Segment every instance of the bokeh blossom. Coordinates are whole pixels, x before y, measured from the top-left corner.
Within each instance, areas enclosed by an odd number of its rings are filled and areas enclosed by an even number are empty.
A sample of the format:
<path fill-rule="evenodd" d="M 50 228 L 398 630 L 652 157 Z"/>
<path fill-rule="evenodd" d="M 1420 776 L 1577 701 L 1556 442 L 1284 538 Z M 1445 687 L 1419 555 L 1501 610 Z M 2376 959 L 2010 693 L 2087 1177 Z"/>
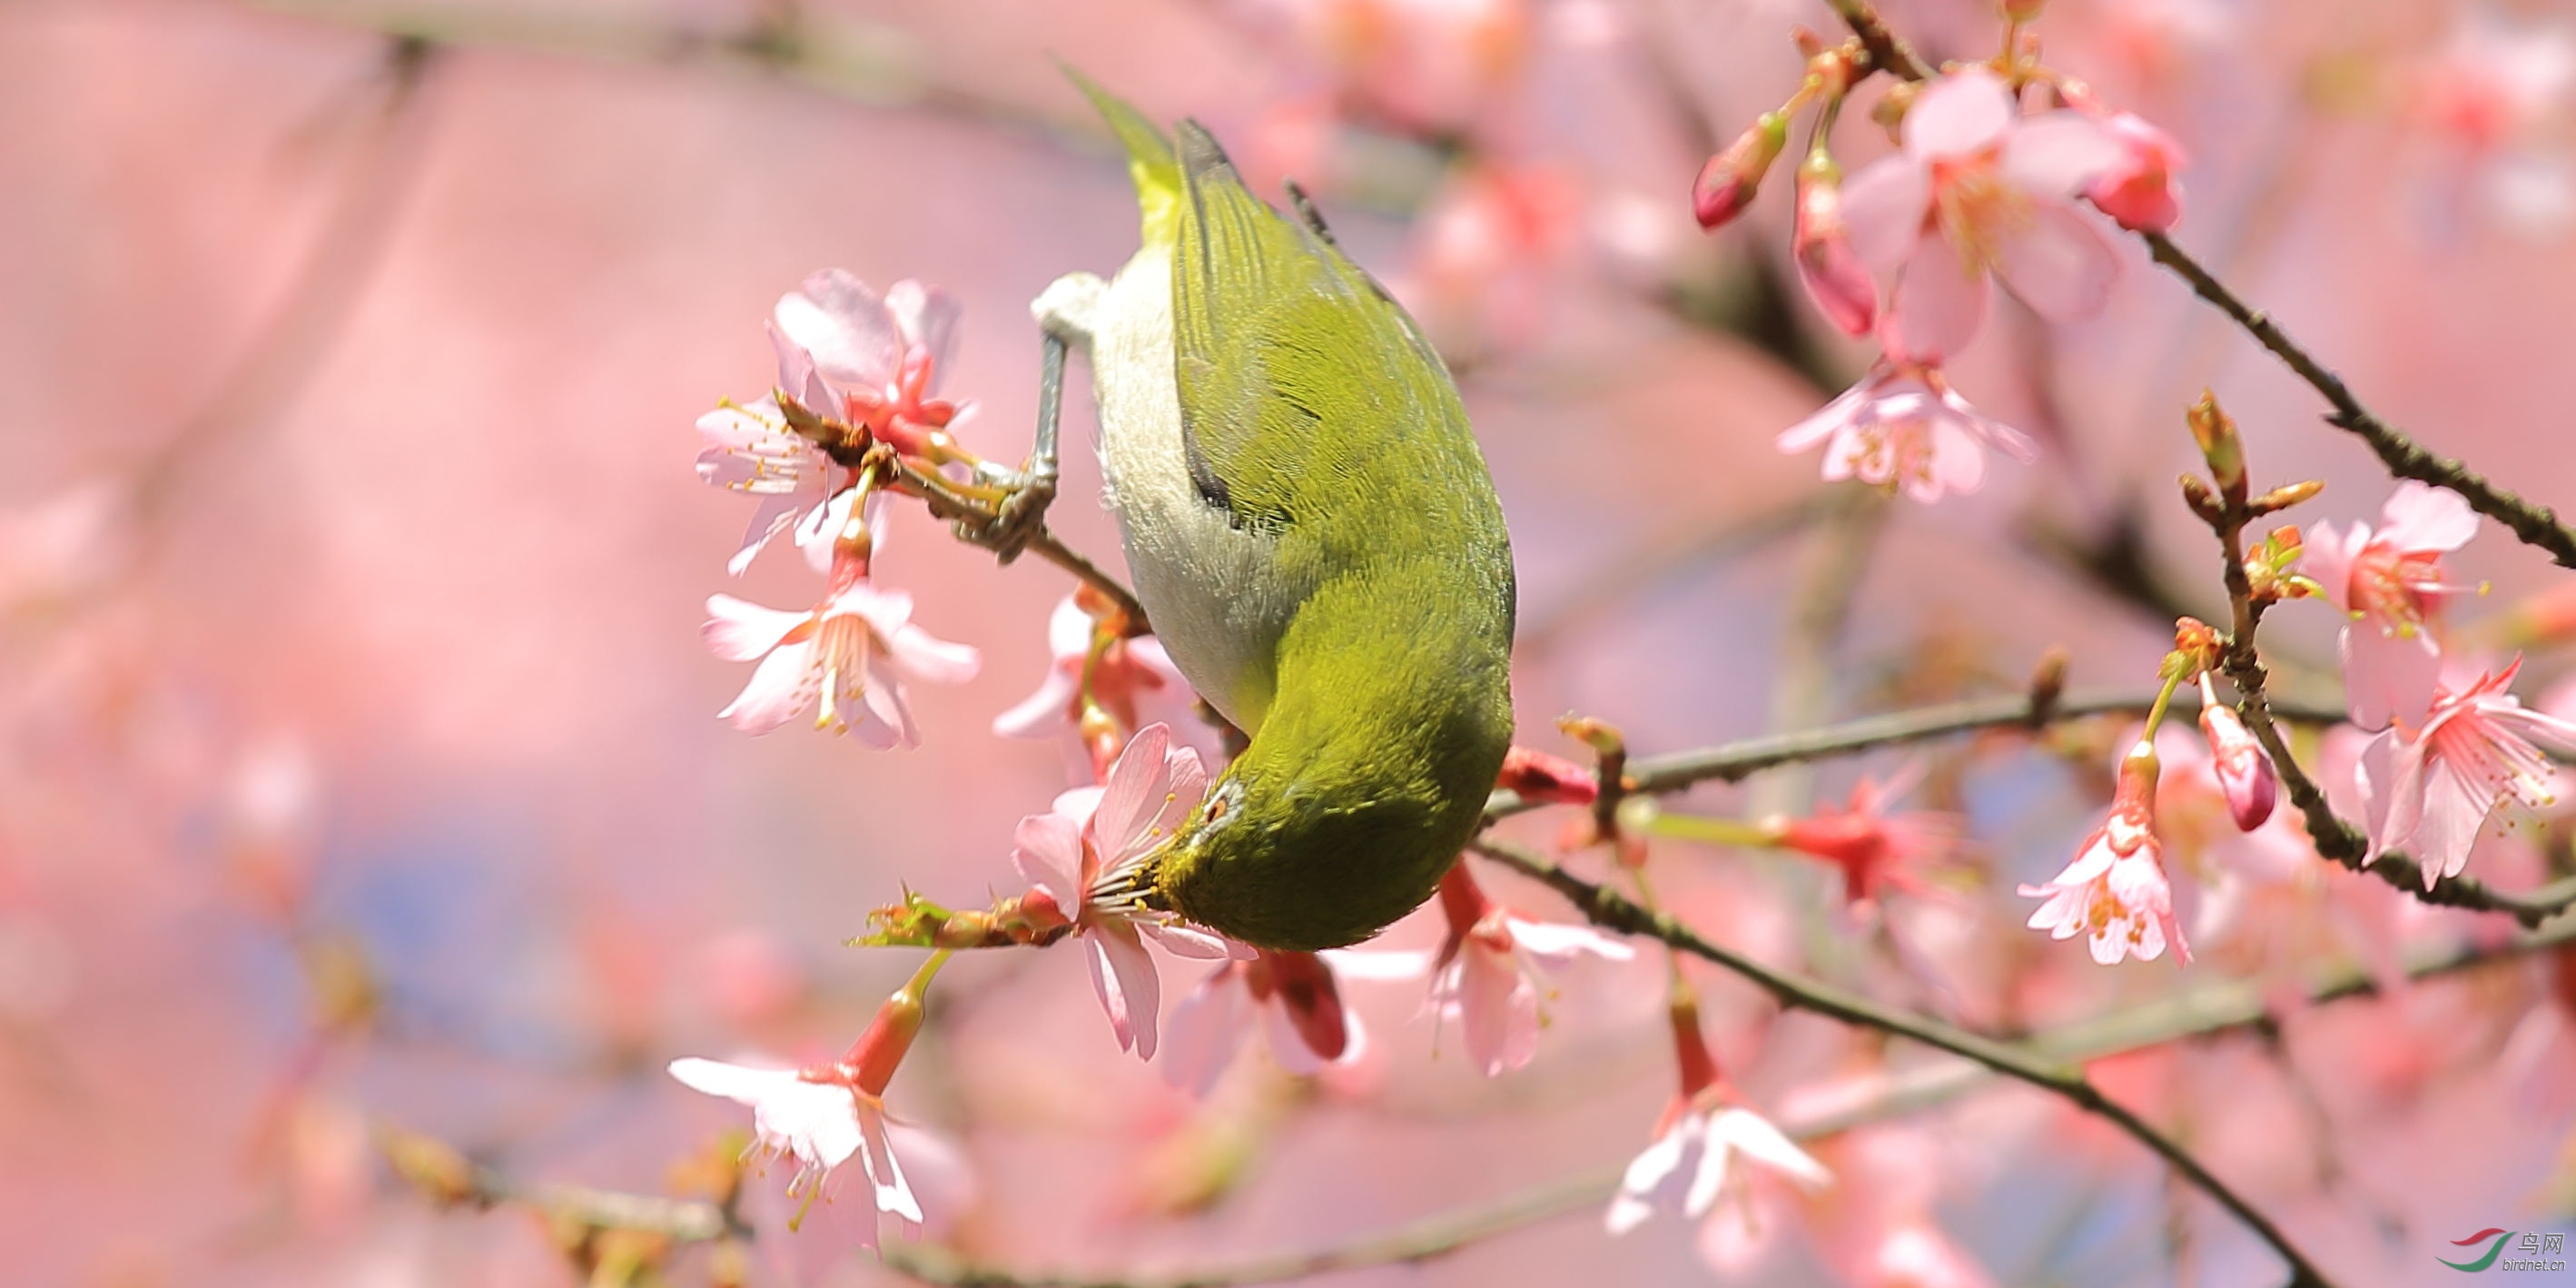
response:
<path fill-rule="evenodd" d="M 1865 776 L 1857 782 L 1843 807 L 1826 806 L 1781 825 L 1779 845 L 1833 864 L 1841 874 L 1843 899 L 1855 903 L 1879 899 L 1890 890 L 1919 894 L 1929 891 L 1925 870 L 1958 848 L 1962 821 L 1954 814 L 1933 810 L 1897 810 L 1892 808 L 1922 775 L 1916 765 L 1883 782 Z"/>
<path fill-rule="evenodd" d="M 1166 1083 L 1205 1096 L 1234 1058 L 1249 1028 L 1259 1026 L 1273 1059 L 1289 1073 L 1307 1075 L 1358 1061 L 1366 1047 L 1366 1036 L 1358 1016 L 1344 1005 L 1334 963 L 1358 961 L 1367 954 L 1340 954 L 1332 959 L 1318 954 L 1242 949 L 1208 975 L 1175 1007 L 1169 1041 L 1159 1066 Z"/>
<path fill-rule="evenodd" d="M 1159 641 L 1148 635 L 1099 641 L 1100 621 L 1084 607 L 1079 594 L 1070 594 L 1054 609 L 1048 624 L 1049 665 L 1037 689 L 992 722 L 997 736 L 1027 739 L 1069 738 L 1078 750 L 1108 742 L 1095 734 L 1115 734 L 1157 723 L 1176 728 L 1194 719 L 1195 692 L 1173 664 Z M 1107 730 L 1086 729 L 1086 707 L 1110 724 Z M 1100 758 L 1094 773 L 1106 771 L 1105 758 Z"/>
<path fill-rule="evenodd" d="M 714 654 L 729 661 L 759 661 L 741 693 L 718 714 L 746 733 L 767 733 L 812 710 L 816 728 L 849 733 L 872 750 L 917 746 L 920 739 L 902 688 L 906 681 L 957 685 L 975 676 L 981 657 L 972 647 L 937 639 L 910 621 L 914 601 L 905 591 L 881 589 L 861 579 L 806 614 L 765 607 L 720 594 L 708 598 L 704 638 Z"/>
<path fill-rule="evenodd" d="M 750 1106 L 754 1115 L 754 1151 L 763 1156 L 792 1161 L 796 1169 L 785 1187 L 789 1197 L 799 1203 L 795 1216 L 799 1221 L 815 1201 L 833 1200 L 836 1176 L 844 1164 L 856 1156 L 870 1187 L 874 1209 L 919 1225 L 925 1215 L 897 1160 L 881 1100 L 835 1072 L 758 1067 L 697 1058 L 672 1061 L 668 1072 L 685 1086 Z M 876 1246 L 875 1221 L 836 1223 L 870 1247 Z"/>
<path fill-rule="evenodd" d="M 1842 194 L 1842 213 L 1860 258 L 1894 282 L 1880 333 L 1891 356 L 1938 363 L 1959 353 L 1979 331 L 1986 311 L 1989 274 L 2045 318 L 2064 322 L 2090 316 L 2104 307 L 2119 265 L 2105 236 L 2071 200 L 2122 158 L 2122 148 L 2102 125 L 2073 110 L 2021 116 L 2002 80 L 1980 67 L 1951 71 L 1923 89 L 1904 117 L 1901 150 L 1854 173 Z"/>
<path fill-rule="evenodd" d="M 1851 477 L 1929 503 L 1945 495 L 1975 492 L 1985 478 L 1985 449 L 1992 448 L 2027 462 L 2035 456 L 2035 446 L 2014 428 L 1986 417 L 1952 389 L 1936 366 L 1888 361 L 1823 408 L 1779 435 L 1776 444 L 1782 452 L 1798 453 L 1824 443 L 1823 478 L 1836 481 Z"/>
<path fill-rule="evenodd" d="M 1083 942 L 1093 984 L 1121 1046 L 1148 1060 L 1155 1055 L 1161 992 L 1158 970 L 1143 943 L 1149 938 L 1179 956 L 1221 959 L 1227 952 L 1221 941 L 1132 906 L 1108 906 L 1092 899 L 1089 891 L 1144 862 L 1164 843 L 1205 793 L 1208 776 L 1194 749 L 1173 747 L 1168 727 L 1156 723 L 1140 731 L 1111 766 L 1101 786 L 1075 789 L 1059 795 L 1050 813 L 1023 818 L 1017 828 L 1012 858 L 1036 897 L 1048 900 Z"/>
<path fill-rule="evenodd" d="M 1632 1159 L 1603 1218 L 1610 1234 L 1627 1234 L 1661 1211 L 1696 1220 L 1709 1216 L 1725 1193 L 1745 1194 L 1751 1183 L 1746 1163 L 1810 1191 L 1831 1184 L 1832 1174 L 1763 1116 L 1744 1106 L 1723 1078 L 1700 1030 L 1696 1002 L 1677 999 L 1669 1014 L 1682 1087 L 1656 1128 L 1654 1141 Z"/>
<path fill-rule="evenodd" d="M 2155 827 L 2155 798 L 2160 766 L 2153 744 L 2141 741 L 2121 761 L 2114 801 L 2106 821 L 2084 839 L 2074 860 L 2046 884 L 2018 886 L 2019 894 L 2046 900 L 2028 919 L 2029 928 L 2047 930 L 2055 940 L 2087 935 L 2094 961 L 2111 966 L 2130 954 L 2151 961 L 2162 955 L 2169 944 L 2182 962 L 2191 957 L 2173 908 L 2173 894 Z"/>
<path fill-rule="evenodd" d="M 2439 687 L 2421 719 L 2406 717 L 2379 733 L 2362 752 L 2359 778 L 2367 804 L 2371 858 L 2391 850 L 2404 850 L 2420 863 L 2426 887 L 2463 870 L 2480 832 L 2504 808 L 2535 812 L 2555 803 L 2555 773 L 2535 742 L 2576 753 L 2576 724 L 2525 706 L 2508 690 L 2521 665 L 2518 658 L 2499 672 L 2486 673 L 2459 688 Z"/>
<path fill-rule="evenodd" d="M 1434 962 L 1430 1003 L 1438 1020 L 1457 1019 L 1469 1059 L 1490 1078 L 1526 1065 L 1535 1054 L 1542 1020 L 1542 978 L 1564 971 L 1585 955 L 1609 962 L 1632 961 L 1635 950 L 1616 938 L 1586 926 L 1537 922 L 1517 916 L 1484 894 L 1461 860 L 1443 880 L 1439 897 L 1448 922 L 1447 934 Z"/>

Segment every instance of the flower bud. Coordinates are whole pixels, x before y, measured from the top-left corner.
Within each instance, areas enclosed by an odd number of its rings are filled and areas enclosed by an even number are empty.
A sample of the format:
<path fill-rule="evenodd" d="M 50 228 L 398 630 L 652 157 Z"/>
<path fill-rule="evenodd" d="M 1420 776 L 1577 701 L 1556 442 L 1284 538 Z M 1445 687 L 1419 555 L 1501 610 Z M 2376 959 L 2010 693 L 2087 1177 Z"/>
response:
<path fill-rule="evenodd" d="M 2248 485 L 2241 441 L 2234 423 L 2219 406 L 2212 392 L 2205 389 L 2200 398 L 2187 412 L 2187 423 L 2209 467 L 2218 490 L 2233 505 L 2244 505 Z"/>
<path fill-rule="evenodd" d="M 2163 232 L 2179 221 L 2184 188 L 2173 174 L 2188 162 L 2183 149 L 2170 135 L 2131 112 L 2115 112 L 2098 118 L 2120 149 L 2117 159 L 2093 179 L 2083 195 L 2122 227 L 2137 232 Z"/>
<path fill-rule="evenodd" d="M 2202 702 L 2199 723 L 2212 752 L 2215 773 L 2239 830 L 2251 833 L 2270 817 L 2277 800 L 2277 774 L 2267 753 L 2233 708 L 2219 702 L 2206 672 L 2201 678 Z"/>
<path fill-rule="evenodd" d="M 1704 229 L 1714 229 L 1731 221 L 1752 201 L 1765 174 L 1786 143 L 1788 119 L 1777 111 L 1764 114 L 1730 145 L 1707 161 L 1693 186 L 1693 205 L 1696 219 Z"/>
<path fill-rule="evenodd" d="M 2325 485 L 2322 480 L 2311 479 L 2284 485 L 2270 490 L 2250 502 L 2249 507 L 2256 513 L 2271 513 L 2303 503 L 2321 493 Z"/>
<path fill-rule="evenodd" d="M 1854 337 L 1869 335 L 1876 319 L 1876 286 L 1852 246 L 1840 207 L 1839 169 L 1825 152 L 1817 150 L 1799 167 L 1793 253 L 1802 283 L 1810 298 L 1835 326 Z"/>

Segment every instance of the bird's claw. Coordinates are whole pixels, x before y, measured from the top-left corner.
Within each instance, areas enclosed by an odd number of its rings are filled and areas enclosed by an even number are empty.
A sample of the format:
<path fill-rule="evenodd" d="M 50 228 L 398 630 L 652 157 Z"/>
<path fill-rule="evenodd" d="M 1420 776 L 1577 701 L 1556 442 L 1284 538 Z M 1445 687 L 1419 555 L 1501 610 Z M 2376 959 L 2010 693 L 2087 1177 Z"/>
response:
<path fill-rule="evenodd" d="M 999 562 L 1006 565 L 1015 560 L 1044 529 L 1044 516 L 1057 492 L 1057 474 L 1051 469 L 1037 469 L 1009 474 L 997 481 L 1007 493 L 992 518 L 975 531 L 965 531 L 966 525 L 960 524 L 961 534 L 994 552 Z"/>

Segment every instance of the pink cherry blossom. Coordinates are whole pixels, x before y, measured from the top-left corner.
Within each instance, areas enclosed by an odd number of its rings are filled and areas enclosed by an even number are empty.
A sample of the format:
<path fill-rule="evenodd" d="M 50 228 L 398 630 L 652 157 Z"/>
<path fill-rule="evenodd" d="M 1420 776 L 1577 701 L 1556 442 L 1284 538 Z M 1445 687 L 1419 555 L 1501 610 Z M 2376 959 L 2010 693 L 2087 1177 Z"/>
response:
<path fill-rule="evenodd" d="M 2105 305 L 2119 265 L 2105 237 L 2070 200 L 2121 160 L 2121 147 L 2105 127 L 2071 110 L 2021 116 L 2005 83 L 1984 68 L 1971 67 L 1950 72 L 1924 88 L 1903 119 L 1901 150 L 1858 171 L 1843 192 L 1843 215 L 1862 260 L 1895 282 L 1881 326 L 1882 341 L 1893 356 L 1937 363 L 1958 353 L 1978 332 L 1986 309 L 1989 273 L 2045 318 L 2062 321 L 2088 317 Z"/>
<path fill-rule="evenodd" d="M 1077 788 L 1058 797 L 1050 813 L 1023 818 L 1016 831 L 1012 860 L 1023 876 L 1070 921 L 1085 947 L 1093 983 L 1121 1046 L 1148 1060 L 1155 1054 L 1161 992 L 1157 969 L 1143 942 L 1148 937 L 1178 956 L 1219 959 L 1227 954 L 1222 942 L 1142 909 L 1096 903 L 1089 894 L 1103 882 L 1134 868 L 1161 847 L 1206 791 L 1207 775 L 1194 749 L 1172 747 L 1169 728 L 1156 723 L 1140 731 L 1112 765 L 1101 787 Z"/>
<path fill-rule="evenodd" d="M 2277 776 L 2271 757 L 2233 708 L 2221 703 L 2206 672 L 2200 679 L 2203 700 L 2198 721 L 2211 751 L 2213 771 L 2240 831 L 2255 832 L 2273 812 L 2277 795 Z"/>
<path fill-rule="evenodd" d="M 1974 492 L 1984 480 L 1984 449 L 1991 447 L 2024 461 L 2034 458 L 2035 446 L 2017 430 L 1984 416 L 1951 388 L 1937 366 L 1888 361 L 1810 417 L 1780 434 L 1776 443 L 1781 451 L 1796 454 L 1824 442 L 1823 477 L 1828 480 L 1857 479 L 1929 503 L 1946 494 Z"/>
<path fill-rule="evenodd" d="M 769 330 L 779 363 L 779 389 L 814 413 L 841 422 L 910 456 L 925 455 L 934 439 L 971 414 L 972 408 L 931 397 L 947 369 L 960 310 L 952 296 L 912 280 L 897 282 L 881 296 L 857 277 L 837 268 L 815 273 L 777 302 Z"/>
<path fill-rule="evenodd" d="M 1055 609 L 1048 626 L 1049 668 L 1036 691 L 993 721 L 993 733 L 1002 737 L 1036 739 L 1070 736 L 1078 742 L 1083 738 L 1082 716 L 1085 667 L 1090 667 L 1090 700 L 1120 729 L 1137 729 L 1150 722 L 1179 727 L 1194 718 L 1195 692 L 1170 660 L 1161 643 L 1150 636 L 1116 639 L 1092 657 L 1098 623 L 1082 606 L 1077 595 L 1068 595 Z"/>
<path fill-rule="evenodd" d="M 1891 811 L 1889 807 L 1902 797 L 1921 773 L 1917 765 L 1882 784 L 1865 776 L 1854 787 L 1845 807 L 1825 806 L 1784 826 L 1779 845 L 1834 863 L 1842 873 L 1844 898 L 1853 902 L 1878 899 L 1891 889 L 1919 894 L 1928 891 L 1922 869 L 1956 849 L 1962 832 L 1959 818 L 1942 811 Z"/>
<path fill-rule="evenodd" d="M 1635 951 L 1620 940 L 1585 926 L 1543 923 L 1522 919 L 1484 895 L 1461 861 L 1444 878 L 1439 893 L 1448 921 L 1447 937 L 1436 958 L 1430 1000 L 1436 1019 L 1458 1018 L 1469 1057 L 1489 1078 L 1526 1065 L 1535 1054 L 1541 1022 L 1540 972 L 1559 973 L 1585 953 L 1605 961 L 1632 961 Z"/>
<path fill-rule="evenodd" d="M 1659 1212 L 1673 1212 L 1694 1220 L 1707 1216 L 1733 1180 L 1739 1190 L 1748 1182 L 1735 1162 L 1739 1158 L 1812 1191 L 1831 1184 L 1831 1174 L 1764 1117 L 1720 1097 L 1706 1096 L 1665 1125 L 1652 1144 L 1633 1158 L 1605 1215 L 1605 1226 L 1612 1235 L 1626 1234 Z"/>
<path fill-rule="evenodd" d="M 2409 481 L 2400 484 L 2384 505 L 2379 529 L 2357 522 L 2342 528 L 2330 522 L 2315 523 L 2307 529 L 2301 567 L 2348 616 L 2340 646 L 2350 710 L 2355 723 L 2373 730 L 2428 706 L 2440 672 L 2439 647 L 2431 632 L 2445 600 L 2467 588 L 2448 583 L 2440 557 L 2465 545 L 2476 534 L 2478 519 L 2464 499 L 2448 491 Z"/>
<path fill-rule="evenodd" d="M 939 640 L 911 623 L 912 599 L 904 591 L 880 589 L 862 579 L 807 614 L 768 608 L 721 594 L 709 597 L 703 636 L 715 655 L 732 661 L 760 660 L 752 677 L 735 700 L 718 714 L 746 733 L 766 733 L 813 709 L 816 728 L 854 733 L 863 745 L 876 749 L 917 746 L 920 741 L 901 687 L 907 680 L 954 685 L 973 678 L 981 659 L 972 647 Z"/>
<path fill-rule="evenodd" d="M 2422 867 L 2426 887 L 2462 871 L 2481 830 L 2508 805 L 2533 813 L 2555 803 L 2555 777 L 2550 763 L 2534 743 L 2576 753 L 2576 724 L 2524 706 L 2508 690 L 2521 665 L 2518 658 L 2500 672 L 2486 673 L 2461 688 L 2439 687 L 2421 722 L 2402 719 L 2378 734 L 2363 750 L 2358 773 L 2369 825 L 2370 850 L 2365 862 L 2393 849 L 2409 853 Z"/>
<path fill-rule="evenodd" d="M 1342 1005 L 1337 973 L 1369 957 L 1392 958 L 1395 954 L 1339 954 L 1285 953 L 1237 947 L 1236 954 L 1199 983 L 1176 1007 L 1161 1071 L 1168 1084 L 1204 1097 L 1232 1061 L 1249 1026 L 1259 1024 L 1275 1063 L 1290 1073 L 1304 1076 L 1357 1062 L 1365 1052 L 1366 1036 L 1357 1014 Z M 1378 963 L 1393 973 L 1419 970 L 1406 963 Z"/>
<path fill-rule="evenodd" d="M 671 1076 L 693 1089 L 750 1106 L 754 1113 L 753 1151 L 764 1158 L 792 1159 L 797 1167 L 786 1188 L 787 1197 L 798 1202 L 791 1229 L 817 1199 L 831 1200 L 837 1170 L 855 1155 L 871 1187 L 874 1211 L 890 1213 L 918 1226 L 925 1215 L 896 1157 L 890 1126 L 880 1099 L 838 1075 L 839 1069 L 809 1071 L 741 1065 L 699 1058 L 683 1058 L 668 1065 Z M 873 1248 L 878 1240 L 875 1220 L 843 1224 L 860 1245 Z"/>
<path fill-rule="evenodd" d="M 751 495 L 758 500 L 739 550 L 728 560 L 728 571 L 739 577 L 768 542 L 779 533 L 820 512 L 841 476 L 849 472 L 834 465 L 818 447 L 789 427 L 774 396 L 749 405 L 726 404 L 700 417 L 696 425 L 705 444 L 697 460 L 698 477 L 711 485 Z"/>
<path fill-rule="evenodd" d="M 2139 742 L 2122 761 L 2113 805 L 2107 820 L 2084 840 L 2074 861 L 2044 885 L 2019 885 L 2018 894 L 2046 899 L 2027 921 L 2029 928 L 2050 930 L 2053 940 L 2088 933 L 2095 962 L 2113 965 L 2132 953 L 2142 960 L 2156 960 L 2170 942 L 2180 962 L 2191 958 L 2173 910 L 2172 889 L 2162 861 L 2161 844 L 2154 830 L 2158 759 L 2151 743 Z"/>

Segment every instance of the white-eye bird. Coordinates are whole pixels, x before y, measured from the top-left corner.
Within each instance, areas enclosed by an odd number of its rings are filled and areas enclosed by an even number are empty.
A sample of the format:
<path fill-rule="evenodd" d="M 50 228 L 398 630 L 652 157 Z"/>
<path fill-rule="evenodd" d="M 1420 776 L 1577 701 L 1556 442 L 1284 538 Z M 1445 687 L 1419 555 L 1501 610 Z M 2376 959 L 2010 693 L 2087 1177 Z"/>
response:
<path fill-rule="evenodd" d="M 1131 107 L 1073 74 L 1125 147 L 1142 214 L 1142 249 L 1108 282 L 1080 273 L 1056 280 L 1032 306 L 1050 343 L 1033 480 L 1042 506 L 1054 480 L 1054 408 L 1067 346 L 1090 353 L 1109 503 L 1121 524 L 1135 591 L 1171 658 L 1201 694 L 1250 739 L 1176 837 L 1141 869 L 1094 896 L 1170 911 L 1258 947 L 1310 951 L 1364 940 L 1424 902 L 1474 831 L 1513 732 L 1508 678 L 1516 585 L 1504 519 L 1452 377 L 1402 307 L 1341 251 L 1293 187 L 1302 219 L 1286 218 L 1249 192 L 1214 139 L 1186 120 L 1173 140 Z"/>

